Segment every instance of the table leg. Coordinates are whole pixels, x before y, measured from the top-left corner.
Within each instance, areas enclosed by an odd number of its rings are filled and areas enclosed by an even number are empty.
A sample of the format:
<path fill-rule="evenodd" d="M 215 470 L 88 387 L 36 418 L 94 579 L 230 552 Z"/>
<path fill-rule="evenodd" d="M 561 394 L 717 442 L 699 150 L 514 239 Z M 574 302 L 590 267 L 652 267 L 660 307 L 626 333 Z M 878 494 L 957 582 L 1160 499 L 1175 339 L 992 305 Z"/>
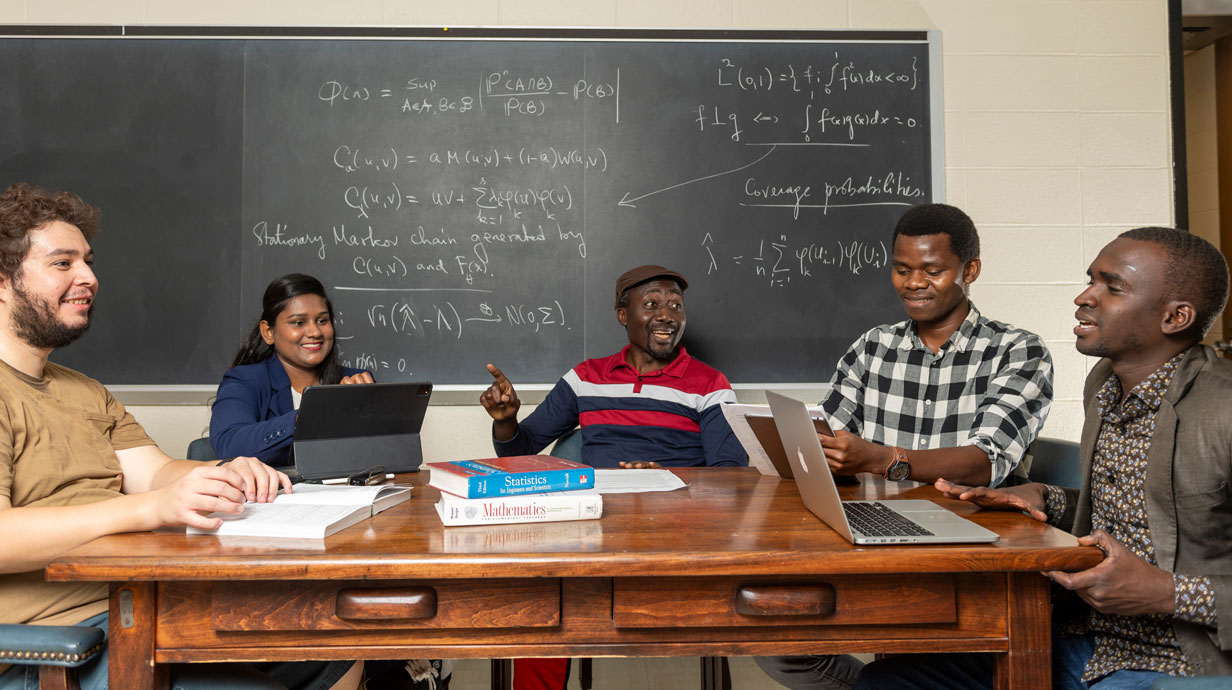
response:
<path fill-rule="evenodd" d="M 130 690 L 166 690 L 169 685 L 169 666 L 154 663 L 156 595 L 157 585 L 149 582 L 129 582 L 111 584 L 109 619 L 108 661 L 109 687 Z"/>
<path fill-rule="evenodd" d="M 491 690 L 511 690 L 512 686 L 513 670 L 513 661 L 510 659 L 492 659 L 490 662 L 490 686 Z"/>
<path fill-rule="evenodd" d="M 701 657 L 701 690 L 731 690 L 732 686 L 728 663 L 726 657 Z"/>
<path fill-rule="evenodd" d="M 1051 686 L 1051 640 L 1049 579 L 1037 573 L 1007 573 L 1009 652 L 997 655 L 996 663 L 995 688 L 999 690 L 1043 690 Z"/>

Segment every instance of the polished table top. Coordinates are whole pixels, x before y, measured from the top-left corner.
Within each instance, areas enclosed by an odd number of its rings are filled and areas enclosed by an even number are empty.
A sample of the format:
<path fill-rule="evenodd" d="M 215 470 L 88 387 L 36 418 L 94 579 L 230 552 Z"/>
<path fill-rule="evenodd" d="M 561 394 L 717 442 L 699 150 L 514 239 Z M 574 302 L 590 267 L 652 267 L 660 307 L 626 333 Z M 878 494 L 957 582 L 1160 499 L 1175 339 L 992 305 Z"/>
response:
<path fill-rule="evenodd" d="M 433 507 L 439 492 L 426 486 L 427 472 L 401 476 L 399 480 L 415 487 L 412 499 L 321 541 L 184 535 L 182 530 L 111 535 L 79 547 L 52 561 L 46 570 L 48 580 L 166 581 L 187 580 L 282 580 L 438 578 L 766 575 L 875 573 L 1077 570 L 1097 564 L 1103 556 L 1095 547 L 1078 547 L 1074 537 L 1015 512 L 977 510 L 974 506 L 944 498 L 929 485 L 898 484 L 862 474 L 860 486 L 839 487 L 844 499 L 921 498 L 933 500 L 1001 535 L 1000 542 L 986 545 L 851 545 L 804 508 L 792 480 L 761 476 L 752 468 L 692 468 L 672 470 L 689 485 L 673 492 L 605 495 L 601 520 L 458 527 L 443 527 Z"/>

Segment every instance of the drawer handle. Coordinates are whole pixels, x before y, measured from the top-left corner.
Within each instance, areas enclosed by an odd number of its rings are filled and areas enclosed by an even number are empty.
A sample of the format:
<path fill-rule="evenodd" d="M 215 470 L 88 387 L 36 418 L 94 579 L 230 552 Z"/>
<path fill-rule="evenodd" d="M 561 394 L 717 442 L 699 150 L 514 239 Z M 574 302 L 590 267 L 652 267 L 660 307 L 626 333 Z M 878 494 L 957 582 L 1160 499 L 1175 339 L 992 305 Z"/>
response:
<path fill-rule="evenodd" d="M 832 585 L 823 583 L 814 585 L 744 585 L 737 590 L 735 608 L 737 613 L 750 616 L 829 616 L 835 612 L 835 593 Z"/>
<path fill-rule="evenodd" d="M 435 617 L 437 610 L 437 598 L 435 589 L 428 587 L 407 587 L 403 588 L 369 589 L 351 588 L 341 590 L 337 593 L 335 614 L 338 618 L 355 620 L 388 619 L 423 619 Z"/>

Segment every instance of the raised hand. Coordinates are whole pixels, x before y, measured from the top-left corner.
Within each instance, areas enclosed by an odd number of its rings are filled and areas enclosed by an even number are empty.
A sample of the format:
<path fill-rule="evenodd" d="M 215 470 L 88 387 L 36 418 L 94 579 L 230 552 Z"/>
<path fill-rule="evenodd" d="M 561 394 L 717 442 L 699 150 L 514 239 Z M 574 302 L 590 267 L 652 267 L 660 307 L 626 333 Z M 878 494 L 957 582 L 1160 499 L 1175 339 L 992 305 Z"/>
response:
<path fill-rule="evenodd" d="M 486 368 L 495 380 L 480 396 L 480 402 L 492 418 L 497 421 L 516 420 L 517 413 L 520 408 L 520 401 L 512 384 L 498 368 L 491 364 L 487 364 Z"/>

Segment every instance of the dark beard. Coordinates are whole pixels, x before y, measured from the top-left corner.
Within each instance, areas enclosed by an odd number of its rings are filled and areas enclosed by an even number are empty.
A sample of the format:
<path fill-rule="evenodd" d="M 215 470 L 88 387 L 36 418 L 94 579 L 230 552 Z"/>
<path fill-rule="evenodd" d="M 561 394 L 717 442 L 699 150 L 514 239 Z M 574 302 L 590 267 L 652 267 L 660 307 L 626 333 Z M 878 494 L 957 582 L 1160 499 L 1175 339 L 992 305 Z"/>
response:
<path fill-rule="evenodd" d="M 32 346 L 41 349 L 55 349 L 66 346 L 82 336 L 89 328 L 93 311 L 93 302 L 87 312 L 87 319 L 83 325 L 76 327 L 70 327 L 64 324 L 48 304 L 34 302 L 15 280 L 13 286 L 15 298 L 11 318 L 15 332 L 18 336 Z"/>

